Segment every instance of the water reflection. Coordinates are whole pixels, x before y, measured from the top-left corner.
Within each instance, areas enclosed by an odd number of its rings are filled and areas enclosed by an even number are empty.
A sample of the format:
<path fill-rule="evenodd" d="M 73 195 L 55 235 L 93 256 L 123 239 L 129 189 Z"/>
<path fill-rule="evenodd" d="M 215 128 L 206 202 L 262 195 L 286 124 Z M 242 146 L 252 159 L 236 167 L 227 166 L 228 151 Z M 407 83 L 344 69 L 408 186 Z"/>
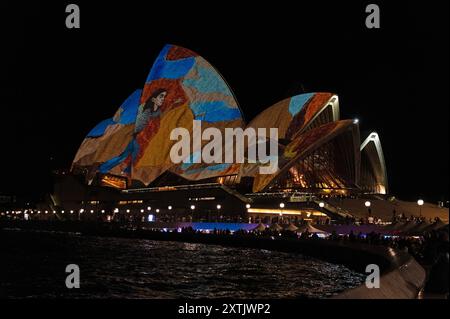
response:
<path fill-rule="evenodd" d="M 0 293 L 4 297 L 120 298 L 322 298 L 331 296 L 345 289 L 357 286 L 363 282 L 364 276 L 339 265 L 327 263 L 299 255 L 263 250 L 233 248 L 209 245 L 172 242 L 160 242 L 147 240 L 87 237 L 57 233 L 5 232 L 2 236 L 3 243 L 9 248 L 0 252 L 3 269 Z M 65 288 L 65 266 L 71 263 L 79 264 L 81 272 L 81 288 L 69 290 Z"/>

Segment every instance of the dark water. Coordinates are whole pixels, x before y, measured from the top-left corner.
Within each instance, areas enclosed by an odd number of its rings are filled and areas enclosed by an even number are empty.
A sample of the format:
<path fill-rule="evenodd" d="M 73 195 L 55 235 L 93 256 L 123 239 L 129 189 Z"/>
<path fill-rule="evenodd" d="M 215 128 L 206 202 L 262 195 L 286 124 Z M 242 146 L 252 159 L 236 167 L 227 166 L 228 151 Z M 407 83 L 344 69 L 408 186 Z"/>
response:
<path fill-rule="evenodd" d="M 8 298 L 182 298 L 324 298 L 360 284 L 365 280 L 363 276 L 344 267 L 293 254 L 253 249 L 240 249 L 209 245 L 130 239 L 88 237 L 71 234 L 38 232 L 4 231 L 0 234 L 0 261 L 1 267 L 0 297 Z M 65 269 L 68 264 L 77 264 L 80 268 L 81 289 L 67 289 L 65 285 Z"/>

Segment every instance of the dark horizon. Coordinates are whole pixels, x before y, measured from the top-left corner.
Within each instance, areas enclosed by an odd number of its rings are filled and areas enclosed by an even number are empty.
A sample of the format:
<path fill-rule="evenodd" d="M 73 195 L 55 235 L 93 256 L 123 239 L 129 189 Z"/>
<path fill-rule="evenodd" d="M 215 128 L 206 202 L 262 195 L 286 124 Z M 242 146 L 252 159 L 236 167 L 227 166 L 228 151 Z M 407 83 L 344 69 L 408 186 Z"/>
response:
<path fill-rule="evenodd" d="M 102 120 L 111 116 L 130 93 L 142 86 L 154 60 L 165 43 L 180 45 L 197 52 L 217 68 L 232 88 L 248 122 L 256 115 L 278 101 L 298 93 L 323 91 L 336 93 L 340 100 L 341 118 L 359 118 L 361 131 L 376 130 L 380 135 L 386 160 L 391 195 L 411 200 L 421 197 L 427 201 L 448 200 L 448 115 L 449 97 L 448 2 L 399 1 L 394 4 L 377 1 L 381 11 L 381 29 L 367 29 L 364 23 L 366 2 L 287 4 L 274 7 L 262 5 L 256 10 L 230 5 L 218 9 L 210 8 L 198 12 L 187 4 L 177 6 L 103 3 L 78 2 L 81 12 L 81 29 L 65 29 L 65 6 L 70 3 L 1 4 L 3 38 L 6 55 L 2 60 L 2 72 L 0 76 L 0 96 L 4 121 L 0 129 L 3 140 L 2 164 L 3 170 L 0 193 L 39 197 L 51 188 L 51 169 L 69 168 L 78 147 L 89 130 Z"/>

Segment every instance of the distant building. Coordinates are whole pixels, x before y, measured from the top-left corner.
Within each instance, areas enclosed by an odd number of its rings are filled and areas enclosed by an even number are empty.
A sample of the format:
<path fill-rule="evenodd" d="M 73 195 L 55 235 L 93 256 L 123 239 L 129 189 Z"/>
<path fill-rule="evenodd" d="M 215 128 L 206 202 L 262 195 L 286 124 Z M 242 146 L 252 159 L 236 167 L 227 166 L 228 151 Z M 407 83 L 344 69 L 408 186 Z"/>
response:
<path fill-rule="evenodd" d="M 16 197 L 11 195 L 8 195 L 0 194 L 0 205 L 11 204 L 16 202 Z"/>

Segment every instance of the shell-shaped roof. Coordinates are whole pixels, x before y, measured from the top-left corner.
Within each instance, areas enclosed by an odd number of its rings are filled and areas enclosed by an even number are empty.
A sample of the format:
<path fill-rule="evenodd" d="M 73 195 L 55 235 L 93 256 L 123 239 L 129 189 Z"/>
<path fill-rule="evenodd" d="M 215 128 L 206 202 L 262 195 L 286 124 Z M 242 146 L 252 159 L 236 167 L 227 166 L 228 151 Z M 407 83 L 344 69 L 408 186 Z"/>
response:
<path fill-rule="evenodd" d="M 170 139 L 170 132 L 176 128 L 185 128 L 192 134 L 193 120 L 200 120 L 204 128 L 212 126 L 223 131 L 225 127 L 230 128 L 242 128 L 244 124 L 242 113 L 231 90 L 223 78 L 211 64 L 193 51 L 174 45 L 166 45 L 155 60 L 142 91 L 131 96 L 133 108 L 127 108 L 129 103 L 125 103 L 113 118 L 101 122 L 89 133 L 76 155 L 73 166 L 89 167 L 98 167 L 99 172 L 123 175 L 147 185 L 163 173 L 169 169 L 187 179 L 201 179 L 235 173 L 236 169 L 230 164 L 172 163 L 169 151 L 176 142 Z M 189 157 L 195 157 L 200 150 L 193 145 Z M 115 137 L 112 141 L 110 135 Z"/>
<path fill-rule="evenodd" d="M 341 121 L 331 122 L 312 129 L 300 135 L 293 140 L 286 146 L 280 145 L 278 159 L 278 170 L 273 174 L 256 174 L 253 184 L 253 191 L 258 192 L 263 190 L 268 186 L 300 159 L 312 150 L 329 141 L 341 133 L 354 127 L 356 125 L 350 120 L 343 120 Z"/>
<path fill-rule="evenodd" d="M 360 148 L 361 153 L 365 155 L 371 166 L 371 170 L 377 182 L 378 193 L 385 194 L 388 192 L 388 182 L 385 161 L 380 139 L 377 132 L 371 132 L 364 140 L 361 145 Z"/>
<path fill-rule="evenodd" d="M 225 128 L 244 129 L 245 125 L 242 113 L 231 90 L 223 78 L 211 64 L 193 51 L 174 45 L 166 45 L 158 55 L 150 71 L 142 90 L 137 90 L 126 100 L 112 117 L 101 122 L 89 132 L 76 154 L 72 167 L 87 169 L 89 173 L 96 172 L 120 175 L 147 185 L 167 171 L 189 180 L 198 180 L 229 175 L 239 175 L 239 177 L 253 177 L 253 192 L 264 191 L 300 159 L 330 140 L 349 130 L 359 130 L 357 125 L 350 120 L 340 121 L 338 97 L 331 93 L 306 93 L 283 100 L 264 110 L 249 123 L 245 128 L 262 129 L 278 128 L 278 168 L 274 174 L 260 174 L 259 169 L 263 163 L 255 161 L 246 164 L 232 163 L 225 163 L 225 153 L 234 151 L 235 146 L 222 141 L 225 148 L 222 159 L 216 163 L 207 164 L 201 159 L 203 147 L 211 142 L 200 137 L 201 143 L 190 143 L 190 150 L 181 163 L 174 165 L 170 154 L 178 140 L 171 139 L 171 134 L 174 129 L 184 128 L 192 138 L 194 130 L 194 120 L 200 121 L 203 133 L 206 128 L 216 128 L 225 136 Z M 375 141 L 381 165 L 385 168 L 378 137 Z M 360 150 L 368 152 L 372 140 L 366 140 Z M 269 139 L 257 139 L 252 142 L 259 144 L 268 144 Z M 352 131 L 354 139 L 359 139 L 359 132 Z M 383 169 L 383 180 L 387 185 L 387 177 Z"/>
<path fill-rule="evenodd" d="M 138 119 L 146 105 L 150 104 L 155 92 L 165 91 L 166 95 L 160 107 L 160 115 L 149 119 L 145 128 L 136 133 L 136 139 L 132 169 L 132 178 L 148 184 L 165 171 L 170 170 L 185 178 L 195 180 L 229 174 L 232 164 L 210 164 L 198 163 L 194 160 L 188 163 L 173 164 L 170 157 L 170 150 L 176 142 L 169 139 L 170 133 L 174 128 L 186 128 L 191 134 L 193 129 L 193 120 L 200 120 L 203 128 L 214 127 L 222 131 L 226 128 L 244 127 L 243 115 L 231 90 L 223 78 L 212 65 L 199 55 L 187 49 L 172 45 L 166 45 L 157 58 L 146 81 L 141 99 L 141 107 L 138 114 Z M 189 157 L 193 159 L 198 156 L 200 150 L 198 146 L 192 146 Z"/>
<path fill-rule="evenodd" d="M 332 110 L 332 115 L 329 120 L 329 122 L 339 120 L 339 112 L 337 100 L 337 96 L 331 93 L 306 93 L 285 99 L 273 105 L 262 112 L 258 115 L 249 123 L 247 127 L 258 128 L 269 128 L 274 127 L 278 128 L 279 138 L 291 140 L 297 135 L 304 131 L 313 120 L 323 111 L 329 106 Z"/>
<path fill-rule="evenodd" d="M 91 130 L 83 141 L 77 152 L 73 161 L 73 167 L 96 167 L 120 155 L 125 150 L 132 139 L 132 135 L 134 130 L 134 124 L 139 104 L 140 97 L 142 92 L 141 90 L 136 90 L 125 100 L 116 112 L 113 117 L 102 121 Z"/>

